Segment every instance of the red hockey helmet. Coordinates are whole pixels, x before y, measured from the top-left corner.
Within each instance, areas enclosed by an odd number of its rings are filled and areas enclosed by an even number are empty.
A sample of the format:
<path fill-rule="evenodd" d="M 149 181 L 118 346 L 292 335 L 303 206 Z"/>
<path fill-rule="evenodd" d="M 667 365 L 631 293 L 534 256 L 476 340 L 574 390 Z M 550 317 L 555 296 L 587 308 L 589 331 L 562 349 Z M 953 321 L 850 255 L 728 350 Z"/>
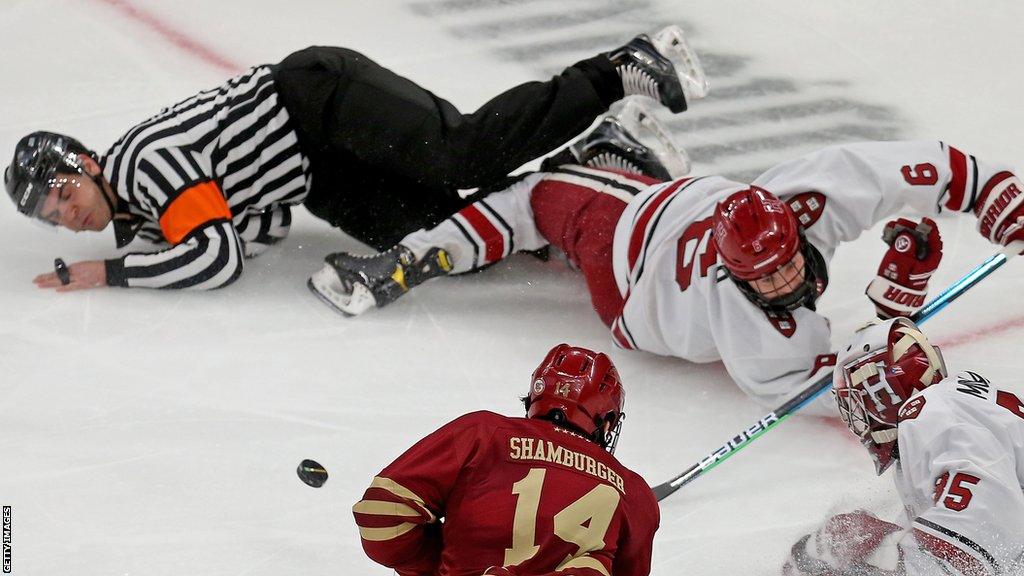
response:
<path fill-rule="evenodd" d="M 615 366 L 607 355 L 583 348 L 560 344 L 552 348 L 533 374 L 530 392 L 526 399 L 527 417 L 551 419 L 557 424 L 578 430 L 610 452 L 614 451 L 624 414 L 623 409 L 625 393 Z"/>
<path fill-rule="evenodd" d="M 794 257 L 800 247 L 799 228 L 794 215 L 774 194 L 755 186 L 733 193 L 717 205 L 714 217 L 714 238 L 717 249 L 731 275 L 740 280 L 753 280 L 771 274 Z"/>
<path fill-rule="evenodd" d="M 772 311 L 792 310 L 805 305 L 813 307 L 813 303 L 823 289 L 827 274 L 822 257 L 803 239 L 802 230 L 791 210 L 774 194 L 755 185 L 729 195 L 715 207 L 713 237 L 715 246 L 729 275 L 747 298 L 760 307 Z M 794 259 L 799 252 L 804 256 L 803 278 L 798 281 L 787 294 L 777 297 L 765 296 L 753 288 L 749 282 L 770 276 Z"/>
<path fill-rule="evenodd" d="M 900 409 L 914 393 L 940 381 L 948 374 L 940 350 L 931 344 L 927 338 L 910 319 L 899 317 L 865 327 L 856 333 L 852 341 L 839 356 L 833 374 L 833 394 L 837 402 L 841 418 L 868 449 L 876 463 L 876 469 L 880 475 L 892 464 Z"/>

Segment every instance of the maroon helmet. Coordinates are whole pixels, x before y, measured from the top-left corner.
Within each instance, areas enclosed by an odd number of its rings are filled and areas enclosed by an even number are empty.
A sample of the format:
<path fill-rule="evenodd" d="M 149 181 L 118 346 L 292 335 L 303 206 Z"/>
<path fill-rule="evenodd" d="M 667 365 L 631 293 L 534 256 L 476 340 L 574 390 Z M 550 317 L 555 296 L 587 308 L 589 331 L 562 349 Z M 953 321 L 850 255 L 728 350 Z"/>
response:
<path fill-rule="evenodd" d="M 827 275 L 822 257 L 803 237 L 803 232 L 791 210 L 775 195 L 759 187 L 753 186 L 730 195 L 718 204 L 715 209 L 713 236 L 716 248 L 730 276 L 747 298 L 760 307 L 772 311 L 790 311 L 805 305 L 811 307 L 823 289 Z M 789 294 L 775 298 L 768 298 L 752 288 L 749 282 L 771 275 L 790 262 L 799 252 L 804 256 L 804 278 Z"/>
<path fill-rule="evenodd" d="M 841 418 L 867 448 L 875 461 L 878 474 L 883 472 L 893 463 L 900 409 L 914 393 L 940 381 L 948 374 L 941 353 L 910 319 L 898 317 L 887 321 L 867 326 L 856 333 L 852 342 L 839 356 L 833 374 L 833 394 L 838 405 Z"/>
<path fill-rule="evenodd" d="M 607 355 L 567 344 L 560 344 L 552 348 L 533 374 L 530 392 L 526 399 L 527 417 L 550 419 L 559 425 L 577 430 L 609 451 L 614 452 L 623 418 L 624 392 L 617 370 Z"/>

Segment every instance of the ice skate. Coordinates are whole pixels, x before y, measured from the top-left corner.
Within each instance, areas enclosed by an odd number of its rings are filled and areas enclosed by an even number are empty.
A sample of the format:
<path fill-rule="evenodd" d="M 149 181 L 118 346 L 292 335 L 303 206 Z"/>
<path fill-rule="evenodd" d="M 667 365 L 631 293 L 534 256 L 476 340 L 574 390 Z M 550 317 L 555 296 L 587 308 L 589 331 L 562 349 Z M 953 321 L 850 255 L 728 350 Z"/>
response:
<path fill-rule="evenodd" d="M 709 85 L 697 55 L 688 45 L 682 30 L 678 25 L 671 25 L 659 30 L 652 38 L 643 33 L 625 45 L 608 53 L 609 58 L 622 79 L 625 95 L 643 95 L 660 102 L 674 113 L 685 111 L 689 102 L 702 98 L 708 93 Z"/>
<path fill-rule="evenodd" d="M 605 115 L 592 130 L 570 145 L 569 150 L 579 164 L 594 168 L 615 170 L 648 176 L 663 181 L 680 178 L 690 171 L 690 160 L 683 150 L 676 146 L 663 127 L 638 101 L 632 99 L 627 101 L 619 111 Z"/>
<path fill-rule="evenodd" d="M 441 248 L 431 248 L 422 259 L 417 260 L 411 250 L 400 244 L 391 249 L 374 255 L 363 256 L 340 252 L 327 255 L 323 268 L 309 278 L 308 285 L 312 292 L 345 316 L 356 316 L 373 307 L 382 307 L 394 301 L 414 287 L 431 278 L 448 274 L 453 268 L 447 253 Z"/>

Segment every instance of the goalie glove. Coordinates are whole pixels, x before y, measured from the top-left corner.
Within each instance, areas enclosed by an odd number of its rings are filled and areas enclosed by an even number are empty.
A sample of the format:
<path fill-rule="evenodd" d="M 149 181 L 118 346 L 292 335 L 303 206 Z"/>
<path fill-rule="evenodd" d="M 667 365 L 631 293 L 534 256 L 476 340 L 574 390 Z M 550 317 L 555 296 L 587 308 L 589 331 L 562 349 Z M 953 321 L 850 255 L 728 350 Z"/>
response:
<path fill-rule="evenodd" d="M 878 269 L 876 278 L 869 283 L 865 293 L 875 306 L 878 316 L 883 319 L 899 316 L 910 316 L 923 306 L 928 289 L 928 282 L 941 261 L 943 245 L 937 225 L 933 220 L 924 217 L 919 224 L 903 218 L 889 222 L 884 228 L 882 238 L 889 246 Z"/>
<path fill-rule="evenodd" d="M 902 534 L 900 526 L 881 520 L 865 510 L 833 516 L 816 532 L 804 536 L 792 547 L 790 556 L 783 567 L 783 575 L 788 576 L 880 576 L 898 573 L 901 562 L 896 542 Z"/>
<path fill-rule="evenodd" d="M 1012 246 L 1014 252 L 1020 253 L 1024 252 L 1024 191 L 1020 180 L 1010 172 L 1001 172 L 988 181 L 983 189 L 980 197 L 974 205 L 974 212 L 978 219 L 977 226 L 979 233 L 992 242 L 1004 246 Z"/>

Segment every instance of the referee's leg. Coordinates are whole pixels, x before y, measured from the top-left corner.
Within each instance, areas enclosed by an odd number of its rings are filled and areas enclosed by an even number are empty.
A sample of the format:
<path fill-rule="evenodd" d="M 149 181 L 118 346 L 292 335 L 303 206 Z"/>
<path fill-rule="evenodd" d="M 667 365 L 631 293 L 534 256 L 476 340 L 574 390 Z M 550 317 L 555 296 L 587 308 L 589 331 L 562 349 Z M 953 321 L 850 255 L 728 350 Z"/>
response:
<path fill-rule="evenodd" d="M 448 101 L 364 57 L 351 66 L 345 87 L 337 92 L 334 99 L 334 129 L 329 136 L 333 144 L 351 151 L 368 162 L 431 188 L 469 189 L 493 183 L 518 167 L 553 150 L 579 134 L 623 94 L 622 83 L 607 57 L 601 55 L 575 64 L 548 81 L 521 84 L 496 96 L 472 113 L 464 114 Z"/>

